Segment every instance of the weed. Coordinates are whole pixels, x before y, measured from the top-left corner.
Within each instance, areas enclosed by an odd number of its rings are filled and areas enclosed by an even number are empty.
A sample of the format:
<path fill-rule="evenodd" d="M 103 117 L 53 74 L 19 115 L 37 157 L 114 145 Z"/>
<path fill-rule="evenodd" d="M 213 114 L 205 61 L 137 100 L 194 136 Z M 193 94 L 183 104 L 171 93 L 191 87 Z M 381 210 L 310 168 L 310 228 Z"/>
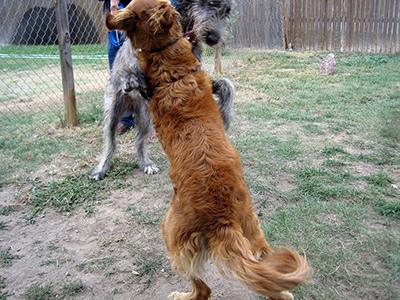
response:
<path fill-rule="evenodd" d="M 15 211 L 15 209 L 11 206 L 2 206 L 4 207 L 0 207 L 0 215 L 7 216 L 11 214 L 11 213 Z"/>
<path fill-rule="evenodd" d="M 65 296 L 73 297 L 85 291 L 85 287 L 81 281 L 79 280 L 75 280 L 77 281 L 72 281 L 64 284 L 62 288 L 62 294 Z"/>
<path fill-rule="evenodd" d="M 131 206 L 128 207 L 128 212 L 132 215 L 138 224 L 145 225 L 159 225 L 161 220 L 161 217 L 153 213 L 150 213 L 144 212 L 135 207 Z"/>
<path fill-rule="evenodd" d="M 329 159 L 324 161 L 323 166 L 328 167 L 342 167 L 346 166 L 346 163 L 342 162 L 343 161 Z"/>
<path fill-rule="evenodd" d="M 136 267 L 136 271 L 138 274 L 137 276 L 141 277 L 145 276 L 146 277 L 145 281 L 145 285 L 144 289 L 145 289 L 149 288 L 153 279 L 155 275 L 160 269 L 162 266 L 164 262 L 164 257 L 160 256 L 150 256 L 147 254 L 142 254 L 144 255 L 139 255 L 135 262 Z"/>
<path fill-rule="evenodd" d="M 5 288 L 6 286 L 5 282 L 5 278 L 1 276 L 0 277 L 0 290 Z"/>
<path fill-rule="evenodd" d="M 53 265 L 57 265 L 57 260 L 53 259 L 47 259 L 45 260 L 40 263 L 40 266 L 46 266 Z"/>
<path fill-rule="evenodd" d="M 115 258 L 110 256 L 109 256 L 101 258 L 97 259 L 96 259 L 83 263 L 78 266 L 78 270 L 87 272 L 91 273 L 101 271 L 103 271 L 107 269 L 115 262 Z"/>
<path fill-rule="evenodd" d="M 344 147 L 332 146 L 325 146 L 322 150 L 321 152 L 324 156 L 331 157 L 336 155 L 337 154 L 346 154 L 346 151 L 342 148 Z"/>
<path fill-rule="evenodd" d="M 12 254 L 11 253 L 11 248 L 6 248 L 8 249 L 0 249 L 0 267 L 8 267 L 12 265 L 12 263 L 13 259 L 18 258 Z"/>
<path fill-rule="evenodd" d="M 54 251 L 59 249 L 59 245 L 58 247 L 55 242 L 51 241 L 50 241 L 47 248 L 49 251 Z"/>
<path fill-rule="evenodd" d="M 4 221 L 0 221 L 0 230 L 4 230 L 7 229 L 7 223 Z"/>
<path fill-rule="evenodd" d="M 380 187 L 385 187 L 389 186 L 392 182 L 391 178 L 384 172 L 379 172 L 379 173 L 369 176 L 365 177 L 368 183 L 375 186 Z"/>
<path fill-rule="evenodd" d="M 33 284 L 25 291 L 24 296 L 23 296 L 25 300 L 46 300 L 53 299 L 57 296 L 52 292 L 51 288 L 51 284 L 38 285 L 40 284 Z"/>
<path fill-rule="evenodd" d="M 378 200 L 375 205 L 377 210 L 380 214 L 398 219 L 400 219 L 400 203 L 398 202 L 390 202 L 383 200 Z"/>
<path fill-rule="evenodd" d="M 88 175 L 84 174 L 79 175 L 74 175 L 66 177 L 60 181 L 55 181 L 43 184 L 35 182 L 30 194 L 31 194 L 30 203 L 32 207 L 32 215 L 34 216 L 43 211 L 45 207 L 52 207 L 58 211 L 64 213 L 68 213 L 72 211 L 77 207 L 83 204 L 90 204 L 101 199 L 102 195 L 101 191 L 105 190 L 105 186 L 99 182 L 91 180 Z"/>

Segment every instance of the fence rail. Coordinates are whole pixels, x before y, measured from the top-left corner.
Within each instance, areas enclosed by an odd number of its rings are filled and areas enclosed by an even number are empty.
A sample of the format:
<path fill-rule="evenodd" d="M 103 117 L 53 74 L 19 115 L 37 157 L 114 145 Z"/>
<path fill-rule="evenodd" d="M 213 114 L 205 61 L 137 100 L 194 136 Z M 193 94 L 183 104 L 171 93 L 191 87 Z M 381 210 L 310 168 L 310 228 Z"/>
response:
<path fill-rule="evenodd" d="M 400 0 L 281 0 L 281 12 L 284 41 L 286 48 L 310 50 L 326 50 L 359 51 L 381 53 L 400 53 Z"/>

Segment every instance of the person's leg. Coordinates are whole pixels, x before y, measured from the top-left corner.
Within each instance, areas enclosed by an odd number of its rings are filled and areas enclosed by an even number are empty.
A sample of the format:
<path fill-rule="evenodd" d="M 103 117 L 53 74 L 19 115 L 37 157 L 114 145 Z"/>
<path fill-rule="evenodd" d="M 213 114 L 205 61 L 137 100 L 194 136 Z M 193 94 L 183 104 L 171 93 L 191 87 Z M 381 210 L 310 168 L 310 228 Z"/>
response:
<path fill-rule="evenodd" d="M 108 56 L 109 68 L 111 71 L 114 62 L 115 60 L 116 55 L 119 49 L 120 48 L 113 45 L 109 37 L 108 44 Z"/>

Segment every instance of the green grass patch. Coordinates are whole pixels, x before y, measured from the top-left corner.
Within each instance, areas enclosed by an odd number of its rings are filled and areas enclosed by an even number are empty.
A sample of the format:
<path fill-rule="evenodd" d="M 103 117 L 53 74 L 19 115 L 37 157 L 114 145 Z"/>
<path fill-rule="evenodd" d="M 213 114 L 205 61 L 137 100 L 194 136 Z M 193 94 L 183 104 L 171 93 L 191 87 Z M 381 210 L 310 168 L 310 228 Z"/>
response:
<path fill-rule="evenodd" d="M 391 272 L 393 268 L 399 268 L 399 258 L 398 254 L 390 260 L 388 258 L 398 243 L 394 234 L 387 230 L 382 233 L 372 232 L 365 228 L 364 221 L 369 218 L 369 212 L 363 205 L 355 204 L 319 202 L 307 202 L 296 205 L 290 205 L 282 208 L 271 214 L 268 218 L 267 225 L 265 230 L 267 238 L 274 244 L 294 247 L 304 251 L 313 269 L 313 282 L 299 288 L 294 292 L 299 299 L 352 299 L 358 297 L 371 297 L 371 289 L 375 299 L 388 299 L 395 296 L 395 291 L 388 289 L 380 289 L 379 286 L 394 287 L 398 274 Z M 372 255 L 367 251 L 374 244 L 376 252 Z M 374 282 L 364 280 L 369 276 L 374 276 Z M 350 287 L 357 284 L 357 290 L 350 289 L 346 291 L 346 287 Z M 381 259 L 378 271 L 375 259 Z"/>
<path fill-rule="evenodd" d="M 347 152 L 342 148 L 344 147 L 332 146 L 325 146 L 322 150 L 321 152 L 324 156 L 329 157 L 336 156 L 334 155 L 341 154 L 347 154 Z"/>
<path fill-rule="evenodd" d="M 14 259 L 18 257 L 16 256 L 14 256 L 11 252 L 11 248 L 1 248 L 0 251 L 0 267 L 7 267 L 11 266 Z"/>
<path fill-rule="evenodd" d="M 56 295 L 52 292 L 51 285 L 47 284 L 45 284 L 41 285 L 36 283 L 36 284 L 31 285 L 24 293 L 23 298 L 26 300 L 46 300 L 55 299 Z"/>
<path fill-rule="evenodd" d="M 101 271 L 105 271 L 113 265 L 116 260 L 115 257 L 109 256 L 108 256 L 100 258 L 91 260 L 92 261 L 86 262 L 81 264 L 77 267 L 79 271 L 82 271 L 88 273 L 93 273 Z"/>
<path fill-rule="evenodd" d="M 155 275 L 160 271 L 165 261 L 163 256 L 156 255 L 154 256 L 148 254 L 142 253 L 143 254 L 139 254 L 135 261 L 137 276 L 142 277 L 145 279 L 144 284 L 144 290 L 150 287 L 151 284 Z"/>
<path fill-rule="evenodd" d="M 35 217 L 44 212 L 46 207 L 50 207 L 63 214 L 68 214 L 80 207 L 84 207 L 88 215 L 94 213 L 94 207 L 96 202 L 102 200 L 111 189 L 126 188 L 127 184 L 123 178 L 132 173 L 134 169 L 138 168 L 137 163 L 132 162 L 122 161 L 115 159 L 114 164 L 108 174 L 107 178 L 101 181 L 96 181 L 91 178 L 88 173 L 67 176 L 60 180 L 45 183 L 34 181 L 31 189 L 29 195 L 31 209 L 27 220 L 32 223 L 35 222 Z"/>
<path fill-rule="evenodd" d="M 5 282 L 5 278 L 1 276 L 0 277 L 0 290 L 5 288 L 6 286 Z"/>
<path fill-rule="evenodd" d="M 14 212 L 16 210 L 11 206 L 4 206 L 0 207 L 0 215 L 5 216 L 7 216 Z"/>
<path fill-rule="evenodd" d="M 349 171 L 343 171 L 339 172 L 337 171 L 333 172 L 323 169 L 310 167 L 306 167 L 298 170 L 296 175 L 297 183 L 296 198 L 299 200 L 322 200 L 326 201 L 328 200 L 351 199 L 356 199 L 361 196 L 360 190 L 350 185 L 354 177 Z"/>
<path fill-rule="evenodd" d="M 400 219 L 400 202 L 380 200 L 378 201 L 377 201 L 375 205 L 376 209 L 381 215 L 391 217 L 398 219 Z"/>
<path fill-rule="evenodd" d="M 64 297 L 72 297 L 76 296 L 85 291 L 86 288 L 85 287 L 81 280 L 75 280 L 77 281 L 73 281 L 65 283 L 64 284 L 62 287 L 62 293 Z"/>
<path fill-rule="evenodd" d="M 161 221 L 161 216 L 158 215 L 153 212 L 149 213 L 150 212 L 145 212 L 142 210 L 138 208 L 133 206 L 129 206 L 127 211 L 134 219 L 138 224 L 143 225 L 159 225 Z"/>
<path fill-rule="evenodd" d="M 68 213 L 73 211 L 77 207 L 84 205 L 89 205 L 96 201 L 101 199 L 103 195 L 102 193 L 107 187 L 101 182 L 92 180 L 87 174 L 76 175 L 68 176 L 61 180 L 42 184 L 43 183 L 35 183 L 30 192 L 30 203 L 32 207 L 31 214 L 32 217 L 43 211 L 45 207 L 52 207 L 57 211 L 63 213 Z"/>
<path fill-rule="evenodd" d="M 384 172 L 380 172 L 378 173 L 370 176 L 366 176 L 366 179 L 369 184 L 374 186 L 381 187 L 385 187 L 389 186 L 392 182 L 391 177 L 390 179 L 389 175 Z"/>
<path fill-rule="evenodd" d="M 4 221 L 0 221 L 0 230 L 6 230 L 7 228 L 8 227 L 6 222 Z"/>

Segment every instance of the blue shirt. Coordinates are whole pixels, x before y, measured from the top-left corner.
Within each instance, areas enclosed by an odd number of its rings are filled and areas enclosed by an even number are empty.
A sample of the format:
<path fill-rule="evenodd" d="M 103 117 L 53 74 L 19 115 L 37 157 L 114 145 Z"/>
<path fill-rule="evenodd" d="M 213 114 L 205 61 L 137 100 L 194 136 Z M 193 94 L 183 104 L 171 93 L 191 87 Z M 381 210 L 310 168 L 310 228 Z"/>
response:
<path fill-rule="evenodd" d="M 108 32 L 108 39 L 110 46 L 117 47 L 115 48 L 120 48 L 125 40 L 125 35 L 124 33 L 120 31 L 115 30 L 113 31 Z M 121 3 L 119 3 L 119 9 L 123 9 L 124 7 L 125 6 Z"/>
<path fill-rule="evenodd" d="M 180 6 L 179 8 L 180 4 L 180 1 L 178 0 L 171 0 L 171 4 L 173 5 L 175 9 L 179 10 Z"/>

